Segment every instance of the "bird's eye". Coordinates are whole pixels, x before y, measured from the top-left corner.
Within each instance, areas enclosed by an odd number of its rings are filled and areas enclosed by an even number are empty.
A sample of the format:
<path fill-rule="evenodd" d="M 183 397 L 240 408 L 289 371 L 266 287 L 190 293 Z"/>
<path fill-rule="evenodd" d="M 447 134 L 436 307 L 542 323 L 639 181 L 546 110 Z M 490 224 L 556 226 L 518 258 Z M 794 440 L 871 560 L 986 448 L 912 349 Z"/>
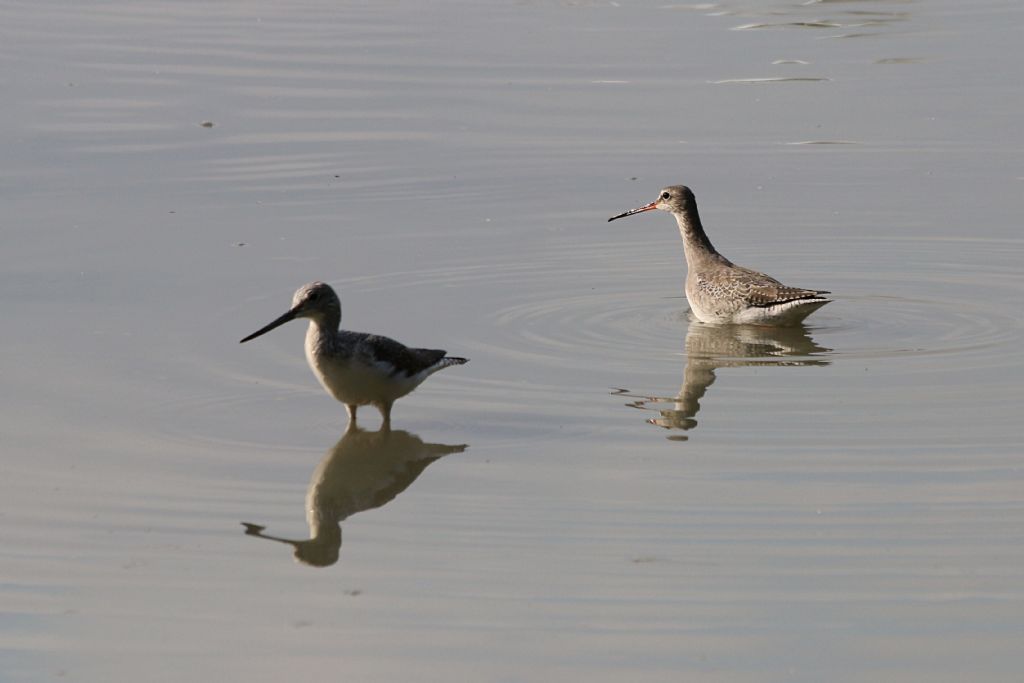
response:
<path fill-rule="evenodd" d="M 670 194 L 667 192 L 663 192 L 661 195 L 661 200 L 665 200 L 666 201 L 670 198 Z"/>

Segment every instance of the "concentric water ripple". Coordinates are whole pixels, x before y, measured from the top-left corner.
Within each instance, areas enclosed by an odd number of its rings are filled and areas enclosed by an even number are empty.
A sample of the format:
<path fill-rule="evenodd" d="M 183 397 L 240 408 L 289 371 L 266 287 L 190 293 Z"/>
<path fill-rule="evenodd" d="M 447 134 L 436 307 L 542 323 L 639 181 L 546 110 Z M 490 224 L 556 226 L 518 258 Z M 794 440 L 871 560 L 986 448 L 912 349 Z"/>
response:
<path fill-rule="evenodd" d="M 816 263 L 815 269 L 830 268 L 833 276 L 811 275 L 802 279 L 829 284 L 837 301 L 806 321 L 814 334 L 838 358 L 876 358 L 912 355 L 958 354 L 971 356 L 971 363 L 1000 363 L 1005 353 L 1020 353 L 1016 341 L 1024 330 L 1024 320 L 1004 302 L 1021 298 L 1024 286 L 1011 263 L 1024 251 L 1020 242 L 963 241 L 951 249 L 950 243 L 893 239 L 886 245 L 872 245 L 898 257 L 913 256 L 914 264 L 892 271 L 858 273 L 849 271 L 871 261 L 859 259 L 855 252 L 864 243 L 836 244 L 834 254 L 851 254 L 855 259 L 842 264 L 835 255 L 828 264 Z M 494 328 L 504 330 L 502 347 L 508 357 L 543 358 L 551 363 L 584 362 L 617 352 L 636 356 L 667 351 L 680 352 L 688 323 L 687 305 L 681 291 L 684 265 L 680 256 L 645 268 L 651 274 L 642 280 L 627 272 L 630 255 L 619 252 L 614 271 L 605 271 L 600 289 L 578 291 L 564 282 L 543 291 L 530 292 L 523 300 L 496 309 L 489 318 Z M 632 268 L 640 270 L 644 254 L 637 254 Z M 948 260 L 955 249 L 956 263 Z"/>

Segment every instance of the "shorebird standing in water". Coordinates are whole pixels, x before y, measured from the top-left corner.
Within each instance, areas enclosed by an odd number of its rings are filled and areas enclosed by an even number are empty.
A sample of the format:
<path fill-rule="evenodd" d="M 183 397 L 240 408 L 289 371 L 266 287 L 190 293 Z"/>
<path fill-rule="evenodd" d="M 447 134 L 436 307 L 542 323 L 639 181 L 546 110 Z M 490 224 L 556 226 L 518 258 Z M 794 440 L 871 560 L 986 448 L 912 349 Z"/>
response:
<path fill-rule="evenodd" d="M 345 405 L 351 422 L 355 422 L 357 409 L 361 405 L 374 405 L 382 413 L 384 429 L 390 428 L 390 415 L 393 402 L 411 392 L 430 375 L 448 366 L 465 364 L 469 359 L 447 356 L 444 350 L 410 348 L 388 337 L 339 329 L 341 318 L 341 304 L 333 289 L 323 282 L 312 282 L 298 289 L 294 295 L 291 308 L 284 314 L 256 332 L 242 339 L 239 343 L 244 343 L 296 318 L 306 318 L 310 321 L 305 340 L 305 352 L 309 365 L 326 391 Z"/>
<path fill-rule="evenodd" d="M 682 235 L 688 271 L 685 286 L 685 293 L 694 316 L 702 322 L 770 325 L 785 326 L 797 324 L 813 312 L 831 300 L 824 296 L 828 291 L 790 287 L 765 274 L 733 264 L 713 247 L 705 233 L 699 217 L 694 195 L 687 186 L 677 185 L 664 188 L 654 202 L 609 218 L 609 222 L 624 217 L 656 209 L 673 213 Z"/>

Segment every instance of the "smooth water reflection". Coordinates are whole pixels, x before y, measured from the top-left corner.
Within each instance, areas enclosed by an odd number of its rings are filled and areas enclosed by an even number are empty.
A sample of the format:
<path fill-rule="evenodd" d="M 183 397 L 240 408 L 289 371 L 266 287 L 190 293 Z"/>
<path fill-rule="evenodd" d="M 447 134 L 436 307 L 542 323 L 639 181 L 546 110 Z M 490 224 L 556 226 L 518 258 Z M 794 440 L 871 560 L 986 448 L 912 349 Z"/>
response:
<path fill-rule="evenodd" d="M 242 521 L 246 534 L 291 545 L 296 559 L 305 564 L 318 567 L 330 566 L 337 562 L 342 542 L 341 522 L 354 514 L 383 506 L 407 489 L 431 463 L 449 454 L 464 452 L 466 444 L 453 445 L 426 443 L 416 435 L 400 430 L 365 431 L 352 423 L 336 444 L 329 449 L 313 473 L 307 492 L 305 503 L 310 538 L 306 539 L 289 539 L 264 533 L 264 526 Z"/>
<path fill-rule="evenodd" d="M 804 325 L 785 328 L 748 325 L 713 325 L 690 320 L 685 340 L 685 364 L 681 389 L 675 397 L 636 395 L 623 388 L 614 392 L 636 399 L 625 405 L 644 410 L 656 410 L 660 416 L 648 419 L 647 423 L 667 429 L 690 430 L 697 426 L 696 416 L 700 409 L 700 401 L 716 379 L 716 371 L 720 368 L 733 368 L 757 366 L 825 366 L 831 364 L 828 360 L 808 357 L 832 351 L 817 344 Z M 673 440 L 686 440 L 687 436 L 672 436 Z"/>
<path fill-rule="evenodd" d="M 0 681 L 313 680 L 719 681 L 1010 680 L 1019 679 L 1024 515 L 1019 419 L 1022 354 L 1019 123 L 1019 11 L 992 3 L 865 1 L 694 4 L 553 2 L 219 3 L 12 0 L 0 4 L 0 69 L 10 106 L 0 109 L 5 233 L 4 444 Z M 340 437 L 344 412 L 311 382 L 293 329 L 242 355 L 235 341 L 259 306 L 311 277 L 327 277 L 351 293 L 353 320 L 396 338 L 422 339 L 472 357 L 470 369 L 423 388 L 401 413 L 403 428 L 452 443 L 471 442 L 473 457 L 449 458 L 393 506 L 344 522 L 406 487 L 436 454 L 412 442 L 404 465 L 395 436 L 353 433 L 340 455 L 322 451 Z M 789 339 L 756 341 L 757 330 L 707 330 L 684 319 L 682 246 L 670 225 L 606 227 L 606 210 L 679 180 L 699 191 L 723 252 L 786 279 L 817 283 L 842 297 L 812 318 L 807 356 Z M 631 387 L 653 420 L 701 423 L 684 458 L 607 387 Z M 346 523 L 344 573 L 295 567 L 283 550 L 325 564 L 337 560 Z M 239 519 L 263 523 L 280 543 L 257 543 L 236 532 Z M 310 488 L 310 534 L 298 516 L 312 466 L 325 459 Z"/>

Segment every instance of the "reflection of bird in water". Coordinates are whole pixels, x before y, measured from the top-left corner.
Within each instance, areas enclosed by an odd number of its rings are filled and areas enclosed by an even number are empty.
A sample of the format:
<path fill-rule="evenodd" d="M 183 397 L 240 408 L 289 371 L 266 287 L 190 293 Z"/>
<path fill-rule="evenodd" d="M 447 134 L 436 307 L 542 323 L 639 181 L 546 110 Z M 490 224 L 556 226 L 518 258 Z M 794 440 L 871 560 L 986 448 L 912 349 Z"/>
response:
<path fill-rule="evenodd" d="M 803 326 L 779 327 L 732 325 L 720 326 L 691 321 L 685 339 L 686 359 L 682 386 L 676 398 L 640 396 L 628 405 L 643 409 L 658 409 L 660 417 L 649 419 L 649 423 L 669 429 L 689 430 L 697 425 L 696 416 L 700 408 L 699 402 L 716 378 L 715 371 L 720 368 L 768 365 L 773 366 L 821 366 L 830 364 L 828 360 L 806 357 L 831 351 L 816 344 Z M 668 408 L 658 407 L 666 403 L 671 404 Z M 632 396 L 621 390 L 622 395 Z"/>
<path fill-rule="evenodd" d="M 797 324 L 813 312 L 830 301 L 825 295 L 828 291 L 803 289 L 784 285 L 770 276 L 732 263 L 713 247 L 702 226 L 693 193 L 688 187 L 678 185 L 664 188 L 654 202 L 612 217 L 608 221 L 656 209 L 673 213 L 683 238 L 687 270 L 685 292 L 693 314 L 698 320 L 709 323 L 759 324 L 784 326 Z"/>
<path fill-rule="evenodd" d="M 310 322 L 306 335 L 305 350 L 309 365 L 327 392 L 346 405 L 350 421 L 355 421 L 357 408 L 361 405 L 375 405 L 383 415 L 383 427 L 390 428 L 390 415 L 393 402 L 411 392 L 430 375 L 448 366 L 467 363 L 467 358 L 446 357 L 446 351 L 437 349 L 410 348 L 392 339 L 378 335 L 340 330 L 341 306 L 337 295 L 328 284 L 313 281 L 295 292 L 290 310 L 256 332 L 242 339 L 244 343 L 296 318 L 308 318 Z"/>
<path fill-rule="evenodd" d="M 368 432 L 350 424 L 344 435 L 327 453 L 314 472 L 306 495 L 306 514 L 311 538 L 304 540 L 292 540 L 264 534 L 262 526 L 243 522 L 246 534 L 293 545 L 296 559 L 312 566 L 329 566 L 337 561 L 342 540 L 340 522 L 356 513 L 385 505 L 407 488 L 429 464 L 446 455 L 463 452 L 467 446 L 424 443 L 419 437 L 403 430 L 385 430 Z"/>

